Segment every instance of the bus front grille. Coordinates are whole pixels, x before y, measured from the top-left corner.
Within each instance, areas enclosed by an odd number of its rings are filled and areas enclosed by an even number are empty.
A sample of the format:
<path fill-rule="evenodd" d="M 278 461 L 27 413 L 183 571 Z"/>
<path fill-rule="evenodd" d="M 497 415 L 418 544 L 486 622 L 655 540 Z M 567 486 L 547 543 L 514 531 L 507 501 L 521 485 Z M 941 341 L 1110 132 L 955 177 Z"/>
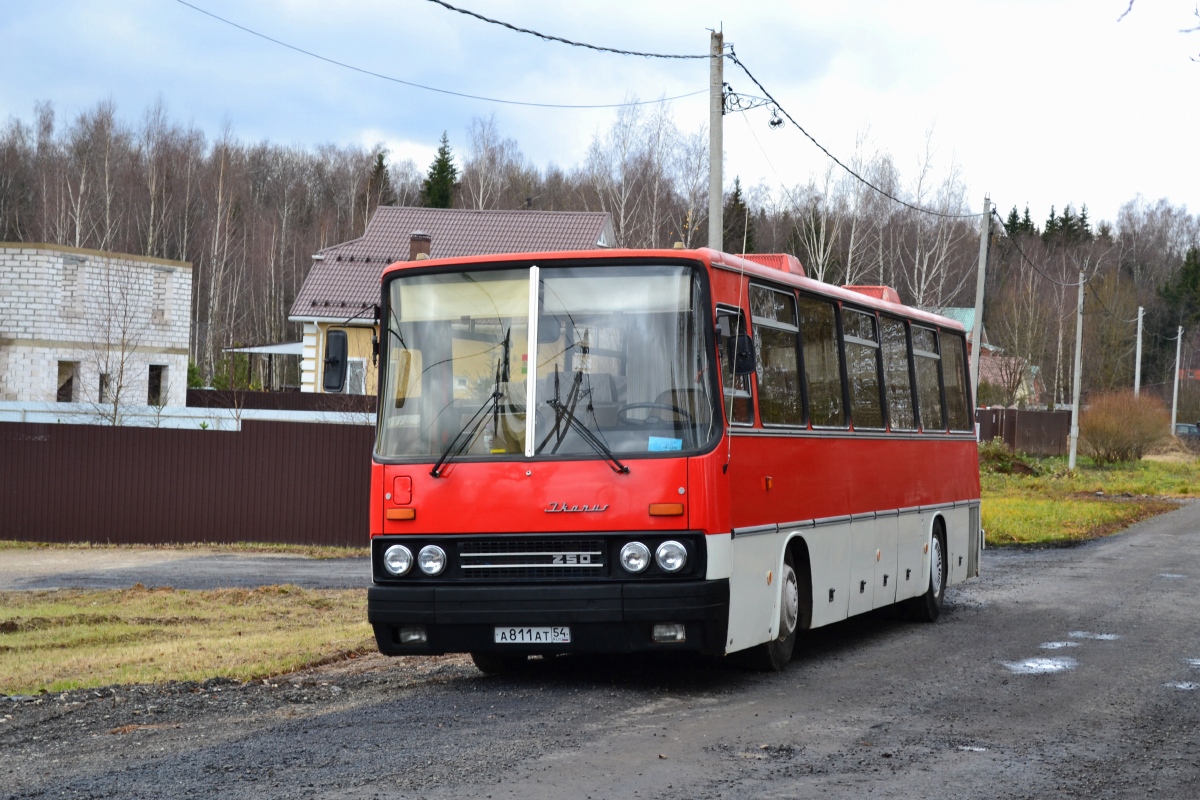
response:
<path fill-rule="evenodd" d="M 605 545 L 602 540 L 505 538 L 461 542 L 459 546 L 459 567 L 462 580 L 535 579 L 559 579 L 606 578 Z"/>

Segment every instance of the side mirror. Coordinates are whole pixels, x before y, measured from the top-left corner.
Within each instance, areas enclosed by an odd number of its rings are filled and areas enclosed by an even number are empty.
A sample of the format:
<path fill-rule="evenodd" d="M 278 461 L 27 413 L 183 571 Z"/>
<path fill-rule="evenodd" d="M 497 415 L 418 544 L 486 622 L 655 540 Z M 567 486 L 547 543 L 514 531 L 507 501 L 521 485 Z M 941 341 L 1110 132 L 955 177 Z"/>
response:
<path fill-rule="evenodd" d="M 754 342 L 752 337 L 746 334 L 739 334 L 730 340 L 731 360 L 733 364 L 735 375 L 746 375 L 756 372 L 756 360 Z"/>
<path fill-rule="evenodd" d="M 324 365 L 324 375 L 323 388 L 326 393 L 337 393 L 343 391 L 347 374 L 348 352 L 348 343 L 346 331 L 336 330 L 327 332 Z"/>

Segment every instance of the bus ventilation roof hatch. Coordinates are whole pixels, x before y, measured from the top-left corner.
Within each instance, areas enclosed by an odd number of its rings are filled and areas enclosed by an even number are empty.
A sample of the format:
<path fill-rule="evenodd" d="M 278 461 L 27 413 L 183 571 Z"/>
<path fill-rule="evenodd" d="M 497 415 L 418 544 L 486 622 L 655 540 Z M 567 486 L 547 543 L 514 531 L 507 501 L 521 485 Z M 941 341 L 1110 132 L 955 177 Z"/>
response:
<path fill-rule="evenodd" d="M 890 287 L 886 286 L 870 285 L 844 285 L 842 288 L 869 296 L 883 301 L 897 304 L 901 303 L 900 297 L 896 291 Z"/>
<path fill-rule="evenodd" d="M 789 254 L 747 254 L 743 257 L 748 261 L 802 277 L 807 277 L 801 262 L 796 257 Z"/>

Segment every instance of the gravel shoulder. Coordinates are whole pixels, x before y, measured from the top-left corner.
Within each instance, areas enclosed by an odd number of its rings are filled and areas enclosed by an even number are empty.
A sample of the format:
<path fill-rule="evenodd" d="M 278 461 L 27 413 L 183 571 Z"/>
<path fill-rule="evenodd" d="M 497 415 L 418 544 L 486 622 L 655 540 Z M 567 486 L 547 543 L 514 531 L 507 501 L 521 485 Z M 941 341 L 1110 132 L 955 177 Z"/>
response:
<path fill-rule="evenodd" d="M 0 701 L 0 796 L 25 797 L 382 797 L 579 798 L 860 797 L 1196 797 L 1200 766 L 1200 503 L 1138 524 L 1124 534 L 1067 549 L 985 551 L 983 578 L 950 590 L 942 621 L 922 626 L 876 613 L 810 633 L 789 669 L 778 675 L 746 673 L 723 661 L 569 658 L 534 662 L 521 674 L 485 678 L 462 656 L 392 659 L 373 655 L 263 682 L 124 687 Z"/>

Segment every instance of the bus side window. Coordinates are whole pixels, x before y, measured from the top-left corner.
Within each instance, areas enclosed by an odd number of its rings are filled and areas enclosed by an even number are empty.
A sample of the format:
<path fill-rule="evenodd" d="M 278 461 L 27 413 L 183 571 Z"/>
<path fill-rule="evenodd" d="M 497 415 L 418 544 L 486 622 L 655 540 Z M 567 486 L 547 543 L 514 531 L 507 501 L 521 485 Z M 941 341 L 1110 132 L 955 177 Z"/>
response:
<path fill-rule="evenodd" d="M 850 384 L 851 419 L 856 429 L 883 429 L 884 422 L 879 372 L 879 348 L 875 315 L 851 309 L 843 308 L 843 323 L 848 375 Z"/>
<path fill-rule="evenodd" d="M 923 431 L 928 432 L 946 430 L 940 383 L 940 356 L 936 331 L 924 327 L 912 326 L 913 351 L 917 384 L 919 422 Z"/>
<path fill-rule="evenodd" d="M 800 323 L 804 371 L 808 389 L 809 417 L 814 426 L 835 427 L 845 427 L 846 421 L 843 394 L 841 364 L 835 308 L 833 303 L 802 295 L 799 302 L 801 319 Z"/>
<path fill-rule="evenodd" d="M 803 404 L 799 376 L 798 333 L 794 294 L 759 286 L 750 286 L 750 297 L 755 346 L 758 358 L 757 370 L 759 414 L 764 425 L 781 425 L 800 426 L 804 424 Z"/>
<path fill-rule="evenodd" d="M 910 367 L 910 353 L 906 326 L 903 320 L 887 317 L 881 317 L 882 348 L 889 418 L 892 429 L 910 431 L 916 429 L 915 402 L 913 394 Z"/>
<path fill-rule="evenodd" d="M 943 331 L 941 335 L 943 362 L 943 375 L 945 387 L 946 406 L 950 429 L 957 431 L 974 430 L 970 417 L 966 370 L 964 357 L 965 347 L 965 338 L 960 334 Z"/>
<path fill-rule="evenodd" d="M 725 408 L 730 424 L 753 424 L 753 409 L 750 385 L 752 375 L 734 375 L 732 345 L 737 335 L 744 335 L 746 331 L 745 320 L 740 311 L 719 309 L 717 317 L 717 335 Z"/>

